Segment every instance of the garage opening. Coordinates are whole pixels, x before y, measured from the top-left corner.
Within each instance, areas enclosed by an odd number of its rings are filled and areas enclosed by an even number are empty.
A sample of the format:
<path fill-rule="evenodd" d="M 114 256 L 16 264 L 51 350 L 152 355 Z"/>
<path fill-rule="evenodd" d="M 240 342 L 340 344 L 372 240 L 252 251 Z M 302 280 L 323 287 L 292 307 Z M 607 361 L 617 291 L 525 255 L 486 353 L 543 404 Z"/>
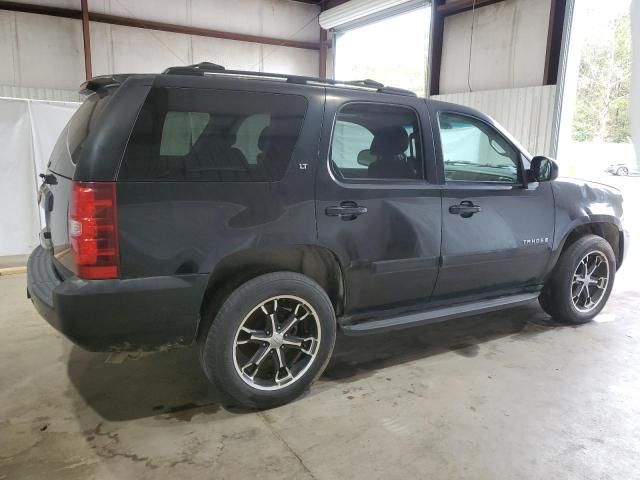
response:
<path fill-rule="evenodd" d="M 575 3 L 568 56 L 558 154 L 558 158 L 562 163 L 564 174 L 586 178 L 606 180 L 605 183 L 618 182 L 614 177 L 628 176 L 638 172 L 631 136 L 630 107 L 631 75 L 631 49 L 630 0 L 621 0 L 607 3 L 594 0 L 586 0 Z"/>
<path fill-rule="evenodd" d="M 428 44 L 430 16 L 430 7 L 423 5 L 403 13 L 397 14 L 352 28 L 336 31 L 335 77 L 339 79 L 361 79 L 370 78 L 386 84 L 414 91 L 418 96 L 424 96 L 426 91 Z"/>

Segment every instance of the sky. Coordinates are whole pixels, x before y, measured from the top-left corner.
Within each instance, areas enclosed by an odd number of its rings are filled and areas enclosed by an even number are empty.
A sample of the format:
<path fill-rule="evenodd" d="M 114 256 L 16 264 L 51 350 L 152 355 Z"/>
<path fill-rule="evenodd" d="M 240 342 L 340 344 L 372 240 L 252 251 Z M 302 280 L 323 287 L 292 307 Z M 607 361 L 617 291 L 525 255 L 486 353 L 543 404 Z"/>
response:
<path fill-rule="evenodd" d="M 599 38 L 605 38 L 611 34 L 609 27 L 611 21 L 615 18 L 624 15 L 629 12 L 631 0 L 576 0 L 574 22 L 574 27 L 581 31 L 579 37 L 584 35 L 588 36 L 590 41 L 595 41 Z"/>

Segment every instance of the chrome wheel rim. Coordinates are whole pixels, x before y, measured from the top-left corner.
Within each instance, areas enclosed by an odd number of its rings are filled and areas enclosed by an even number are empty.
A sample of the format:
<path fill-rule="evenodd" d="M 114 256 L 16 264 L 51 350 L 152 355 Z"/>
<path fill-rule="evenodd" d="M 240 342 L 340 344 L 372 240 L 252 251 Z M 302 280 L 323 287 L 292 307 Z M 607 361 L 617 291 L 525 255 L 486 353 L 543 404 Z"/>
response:
<path fill-rule="evenodd" d="M 577 311 L 583 313 L 588 313 L 595 309 L 601 302 L 607 289 L 609 282 L 609 263 L 606 256 L 601 251 L 592 251 L 583 256 L 583 257 L 577 266 L 572 279 L 571 290 L 572 303 Z"/>
<path fill-rule="evenodd" d="M 236 371 L 242 380 L 251 387 L 261 390 L 277 390 L 290 386 L 301 378 L 313 364 L 318 352 L 321 339 L 321 327 L 317 314 L 311 305 L 301 298 L 291 295 L 273 296 L 256 306 L 242 320 L 234 338 L 233 359 Z"/>

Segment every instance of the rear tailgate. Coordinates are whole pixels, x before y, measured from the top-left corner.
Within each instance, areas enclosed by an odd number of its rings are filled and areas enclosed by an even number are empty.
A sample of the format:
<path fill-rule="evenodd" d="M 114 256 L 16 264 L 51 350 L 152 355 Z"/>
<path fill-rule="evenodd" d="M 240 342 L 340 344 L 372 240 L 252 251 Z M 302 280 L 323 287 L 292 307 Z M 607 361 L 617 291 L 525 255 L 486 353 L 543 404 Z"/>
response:
<path fill-rule="evenodd" d="M 61 134 L 52 152 L 47 171 L 39 191 L 39 203 L 45 217 L 45 227 L 41 233 L 40 238 L 41 245 L 53 255 L 57 261 L 55 263 L 60 273 L 64 276 L 65 270 L 76 273 L 76 268 L 70 246 L 68 227 L 68 215 L 72 184 L 77 165 L 87 138 L 92 130 L 99 127 L 101 116 L 115 88 L 109 88 L 90 94 L 73 116 Z"/>

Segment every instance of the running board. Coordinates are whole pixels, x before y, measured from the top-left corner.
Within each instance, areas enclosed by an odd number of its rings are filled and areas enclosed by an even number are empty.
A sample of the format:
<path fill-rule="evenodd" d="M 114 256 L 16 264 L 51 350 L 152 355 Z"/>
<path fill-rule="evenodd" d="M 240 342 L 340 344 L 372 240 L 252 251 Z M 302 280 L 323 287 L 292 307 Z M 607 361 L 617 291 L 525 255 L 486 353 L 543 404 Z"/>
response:
<path fill-rule="evenodd" d="M 362 321 L 355 323 L 339 323 L 344 335 L 355 336 L 379 333 L 445 321 L 449 319 L 480 314 L 518 306 L 532 302 L 538 298 L 540 292 L 533 292 L 513 295 L 443 307 L 380 319 Z"/>

